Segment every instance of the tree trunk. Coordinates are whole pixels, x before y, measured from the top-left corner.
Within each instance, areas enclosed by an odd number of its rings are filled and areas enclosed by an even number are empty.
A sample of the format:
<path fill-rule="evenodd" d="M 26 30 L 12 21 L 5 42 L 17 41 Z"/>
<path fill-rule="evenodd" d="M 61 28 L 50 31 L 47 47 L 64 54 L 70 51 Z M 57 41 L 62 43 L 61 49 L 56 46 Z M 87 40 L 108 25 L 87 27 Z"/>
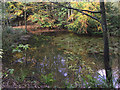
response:
<path fill-rule="evenodd" d="M 112 71 L 109 61 L 110 63 L 109 56 L 109 45 L 108 38 L 107 27 L 106 16 L 105 11 L 104 0 L 100 0 L 100 7 L 101 11 L 96 11 L 98 12 L 86 10 L 87 12 L 96 13 L 101 13 L 102 19 L 102 24 L 101 21 L 97 18 L 92 16 L 78 9 L 70 7 L 67 7 L 63 5 L 58 4 L 60 5 L 58 6 L 66 7 L 64 8 L 75 10 L 83 14 L 84 15 L 88 16 L 93 19 L 101 23 L 102 25 L 103 32 L 104 46 L 104 62 L 106 74 L 106 80 L 109 86 L 112 87 L 113 87 L 112 78 Z"/>
<path fill-rule="evenodd" d="M 112 79 L 112 70 L 110 65 L 109 52 L 109 48 L 108 35 L 107 25 L 106 18 L 105 9 L 104 0 L 101 0 L 100 4 L 102 19 L 102 26 L 103 32 L 104 46 L 104 63 L 105 67 L 106 75 L 107 84 L 111 87 L 113 87 L 112 84 L 113 86 Z"/>
<path fill-rule="evenodd" d="M 71 16 L 73 14 L 73 10 L 71 8 Z M 72 16 L 72 20 L 73 22 L 73 18 Z"/>
<path fill-rule="evenodd" d="M 119 45 L 118 50 L 118 76 L 119 74 L 118 81 L 118 88 L 120 88 L 120 42 L 119 38 L 118 39 L 118 47 Z M 118 6 L 119 10 L 118 15 L 118 23 L 119 25 L 120 15 L 120 1 L 118 1 Z M 119 33 L 120 35 L 120 31 L 119 31 L 118 32 L 118 37 L 120 36 Z M 120 30 L 120 27 L 119 29 L 118 27 L 119 30 Z"/>
<path fill-rule="evenodd" d="M 118 81 L 118 86 L 119 84 L 118 88 L 120 88 L 120 42 L 119 38 L 118 38 L 118 73 L 119 71 L 118 76 L 119 74 Z M 118 13 L 118 23 L 119 25 L 120 15 L 120 11 Z M 120 10 L 120 6 L 119 8 L 120 4 L 120 0 L 118 4 L 119 10 Z M 118 33 L 118 37 L 120 36 L 120 34 L 119 36 L 120 32 L 119 30 Z M 119 29 L 120 31 L 120 27 Z"/>
<path fill-rule="evenodd" d="M 25 25 L 25 31 L 27 34 L 27 23 L 26 12 L 26 0 L 25 1 L 24 12 L 26 13 L 24 13 Z"/>
<path fill-rule="evenodd" d="M 70 17 L 71 9 L 68 9 L 68 19 Z M 70 6 L 70 2 L 68 2 L 69 8 Z"/>
<path fill-rule="evenodd" d="M 2 5 L 2 27 L 4 30 L 5 26 L 5 14 L 6 16 L 5 11 L 5 0 L 3 0 Z"/>

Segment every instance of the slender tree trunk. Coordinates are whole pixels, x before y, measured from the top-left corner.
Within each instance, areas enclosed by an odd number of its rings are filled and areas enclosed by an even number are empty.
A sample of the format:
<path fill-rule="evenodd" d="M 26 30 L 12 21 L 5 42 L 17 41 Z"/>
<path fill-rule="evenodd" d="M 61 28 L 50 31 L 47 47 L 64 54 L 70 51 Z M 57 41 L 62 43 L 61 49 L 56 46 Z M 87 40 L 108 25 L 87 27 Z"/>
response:
<path fill-rule="evenodd" d="M 118 38 L 118 76 L 119 74 L 118 81 L 118 86 L 119 84 L 118 88 L 120 88 L 120 42 L 119 38 Z M 118 13 L 118 23 L 119 25 L 120 15 L 120 10 Z M 120 9 L 120 0 L 118 3 L 119 11 Z M 119 31 L 118 32 L 118 37 L 120 36 L 119 33 L 120 35 L 120 31 Z M 120 27 L 119 29 L 118 27 L 119 30 L 120 30 Z"/>
<path fill-rule="evenodd" d="M 50 3 L 50 6 L 49 5 L 50 16 L 52 16 L 52 9 L 53 7 L 50 7 L 51 5 L 52 6 L 52 3 Z M 48 4 L 49 4 L 49 3 L 48 2 Z"/>
<path fill-rule="evenodd" d="M 73 10 L 72 9 L 68 9 L 68 18 L 73 14 Z M 71 3 L 69 1 L 68 3 L 69 7 L 71 7 Z M 72 22 L 73 18 L 73 16 L 71 20 Z"/>
<path fill-rule="evenodd" d="M 2 32 L 5 26 L 4 18 L 5 20 L 4 15 L 5 17 L 4 13 L 5 15 L 5 1 L 6 0 L 0 2 L 1 7 L 0 10 L 1 13 L 0 18 L 0 49 L 2 49 Z M 0 69 L 0 73 L 2 73 L 2 58 L 0 56 L 0 65 L 1 65 Z M 2 88 L 2 76 L 0 76 L 0 88 Z"/>
<path fill-rule="evenodd" d="M 27 34 L 27 23 L 26 12 L 26 0 L 25 0 L 24 11 L 26 13 L 24 13 L 25 25 L 25 31 Z"/>
<path fill-rule="evenodd" d="M 118 88 L 120 88 L 120 47 L 118 47 L 118 76 L 119 74 L 118 81 L 118 86 L 119 84 Z M 118 37 L 118 46 L 120 46 L 120 41 Z"/>
<path fill-rule="evenodd" d="M 106 74 L 106 79 L 109 86 L 111 85 L 111 88 L 113 84 L 112 81 L 112 70 L 110 65 L 109 52 L 109 48 L 108 35 L 107 25 L 106 18 L 105 9 L 104 0 L 101 0 L 100 5 L 102 17 L 102 26 L 103 32 L 104 46 L 104 62 Z"/>
<path fill-rule="evenodd" d="M 71 16 L 73 14 L 73 10 L 71 8 Z M 73 18 L 72 16 L 72 20 L 73 22 Z"/>
<path fill-rule="evenodd" d="M 68 9 L 68 19 L 70 17 L 70 13 L 72 12 L 70 12 L 71 10 L 72 9 Z M 70 6 L 70 2 L 68 2 L 69 8 Z"/>
<path fill-rule="evenodd" d="M 5 11 L 5 0 L 3 0 L 2 5 L 2 27 L 4 30 L 5 26 L 5 14 L 6 16 Z"/>

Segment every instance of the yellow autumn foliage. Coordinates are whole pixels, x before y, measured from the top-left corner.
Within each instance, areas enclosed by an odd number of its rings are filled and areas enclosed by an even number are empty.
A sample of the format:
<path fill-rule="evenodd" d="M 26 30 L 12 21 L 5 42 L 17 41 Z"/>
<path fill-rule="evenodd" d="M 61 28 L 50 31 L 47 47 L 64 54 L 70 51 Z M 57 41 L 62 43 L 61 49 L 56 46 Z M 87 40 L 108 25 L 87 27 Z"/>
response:
<path fill-rule="evenodd" d="M 71 16 L 67 18 L 69 19 L 67 21 L 71 20 L 72 21 L 68 26 L 68 28 L 75 30 L 78 32 L 80 32 L 87 33 L 87 29 L 89 25 L 92 25 L 98 28 L 95 29 L 99 29 L 97 30 L 101 29 L 101 26 L 99 25 L 100 23 L 96 21 L 85 15 L 84 15 L 81 13 L 74 10 Z M 74 8 L 76 8 L 80 10 L 88 10 L 95 11 L 99 11 L 99 7 L 100 9 L 99 4 L 100 3 L 94 2 L 76 2 L 78 3 L 74 2 L 71 2 L 71 6 Z M 95 17 L 99 18 L 102 17 L 97 14 L 94 14 L 84 11 L 83 12 Z"/>
<path fill-rule="evenodd" d="M 24 12 L 21 10 L 17 10 L 15 13 L 15 15 L 19 16 Z"/>

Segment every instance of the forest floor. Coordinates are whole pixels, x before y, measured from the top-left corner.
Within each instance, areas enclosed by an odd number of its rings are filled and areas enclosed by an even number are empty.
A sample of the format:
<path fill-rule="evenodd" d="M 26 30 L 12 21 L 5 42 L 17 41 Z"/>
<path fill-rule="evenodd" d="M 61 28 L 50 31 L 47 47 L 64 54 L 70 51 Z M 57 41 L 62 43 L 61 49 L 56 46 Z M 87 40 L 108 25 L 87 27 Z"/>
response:
<path fill-rule="evenodd" d="M 35 24 L 33 25 L 27 25 L 27 31 L 33 34 L 39 34 L 45 32 L 57 32 L 62 31 L 66 31 L 68 30 L 53 28 L 55 29 L 44 28 L 40 28 L 40 25 Z M 12 28 L 18 28 L 25 29 L 25 25 L 21 25 L 23 26 L 16 26 Z"/>

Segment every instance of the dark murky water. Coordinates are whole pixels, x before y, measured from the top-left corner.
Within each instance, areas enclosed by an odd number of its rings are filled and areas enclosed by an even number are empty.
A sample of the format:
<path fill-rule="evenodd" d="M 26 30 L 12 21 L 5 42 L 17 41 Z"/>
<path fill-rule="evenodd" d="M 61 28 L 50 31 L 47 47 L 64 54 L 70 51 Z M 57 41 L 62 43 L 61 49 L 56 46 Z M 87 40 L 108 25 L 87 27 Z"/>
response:
<path fill-rule="evenodd" d="M 74 34 L 70 33 L 68 34 L 58 34 L 55 36 L 50 35 L 42 36 L 34 36 L 26 43 L 30 45 L 30 46 L 28 50 L 22 50 L 22 52 L 18 53 L 10 53 L 10 55 L 5 58 L 4 68 L 6 67 L 10 69 L 14 69 L 14 79 L 21 81 L 25 78 L 29 77 L 33 77 L 33 76 L 42 81 L 48 84 L 52 82 L 52 85 L 50 86 L 64 87 L 69 83 L 80 86 L 81 84 L 81 88 L 83 86 L 83 82 L 82 78 L 85 78 L 87 81 L 87 75 L 91 75 L 95 77 L 96 77 L 97 73 L 101 74 L 102 75 L 100 76 L 105 75 L 103 60 L 103 41 L 101 37 L 78 36 Z M 117 59 L 111 48 L 111 59 L 114 60 L 112 67 L 115 73 L 117 69 Z M 102 81 L 99 77 L 97 81 L 102 82 Z"/>

